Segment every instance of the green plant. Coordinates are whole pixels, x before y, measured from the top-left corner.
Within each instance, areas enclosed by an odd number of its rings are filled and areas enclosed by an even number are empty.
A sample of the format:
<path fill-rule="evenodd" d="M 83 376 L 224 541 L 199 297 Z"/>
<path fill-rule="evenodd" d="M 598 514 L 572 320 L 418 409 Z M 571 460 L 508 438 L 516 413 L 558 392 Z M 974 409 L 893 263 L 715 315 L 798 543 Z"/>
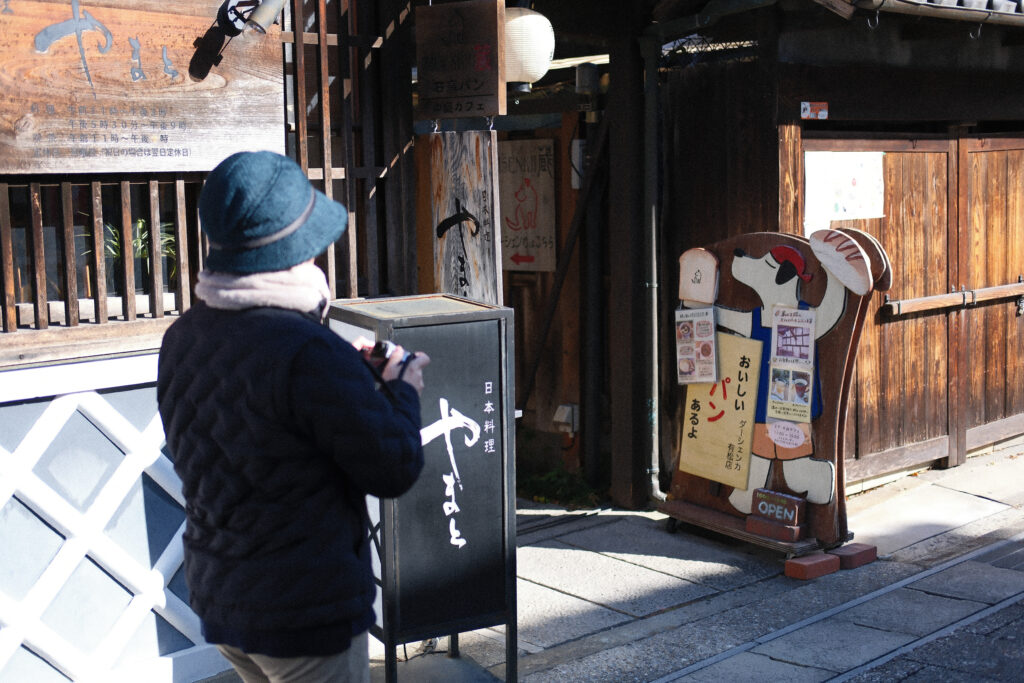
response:
<path fill-rule="evenodd" d="M 149 267 L 150 249 L 150 233 L 146 219 L 139 218 L 135 220 L 132 232 L 132 250 L 135 257 L 143 260 L 147 271 Z M 170 259 L 172 264 L 170 274 L 173 278 L 176 271 L 176 238 L 168 229 L 173 227 L 173 223 L 160 223 L 159 238 L 161 252 Z M 105 233 L 104 244 L 105 256 L 116 259 L 121 258 L 123 253 L 122 238 L 121 232 L 117 230 L 109 223 L 104 223 Z"/>
<path fill-rule="evenodd" d="M 142 260 L 147 273 L 149 272 L 150 246 L 150 233 L 147 221 L 141 217 L 134 221 L 133 225 L 131 242 L 134 258 Z M 159 239 L 161 251 L 171 262 L 169 277 L 175 277 L 177 265 L 176 252 L 176 237 L 170 230 L 174 225 L 169 222 L 160 223 Z M 116 261 L 122 258 L 124 253 L 122 237 L 122 232 L 109 223 L 104 223 L 104 256 Z M 85 250 L 83 254 L 92 254 L 91 250 Z M 88 238 L 92 235 L 86 234 L 82 237 Z"/>
<path fill-rule="evenodd" d="M 580 474 L 567 472 L 564 468 L 559 467 L 548 471 L 523 477 L 518 481 L 517 492 L 520 497 L 543 503 L 556 503 L 572 509 L 594 507 L 599 503 L 600 497 L 587 483 Z"/>

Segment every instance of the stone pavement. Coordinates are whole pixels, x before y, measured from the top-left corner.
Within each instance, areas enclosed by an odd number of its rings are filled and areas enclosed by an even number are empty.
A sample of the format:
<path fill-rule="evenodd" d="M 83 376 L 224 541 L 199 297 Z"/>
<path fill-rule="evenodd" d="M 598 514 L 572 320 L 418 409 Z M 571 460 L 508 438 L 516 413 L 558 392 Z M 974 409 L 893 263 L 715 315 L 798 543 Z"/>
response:
<path fill-rule="evenodd" d="M 669 535 L 663 514 L 610 509 L 571 511 L 521 501 L 518 513 L 518 679 L 528 683 L 722 681 L 850 681 L 861 682 L 1024 681 L 1024 448 L 1015 443 L 950 470 L 924 472 L 848 497 L 849 526 L 857 542 L 877 545 L 880 559 L 864 566 L 805 581 L 785 577 L 782 555 L 684 525 Z M 505 679 L 505 639 L 502 627 L 460 634 L 460 658 L 447 658 L 447 637 L 423 650 L 419 642 L 397 647 L 399 682 L 491 682 Z M 384 648 L 371 637 L 371 678 L 376 683 L 384 680 Z M 231 672 L 209 680 L 226 683 L 240 680 Z"/>
<path fill-rule="evenodd" d="M 676 534 L 666 532 L 664 514 L 607 509 L 570 512 L 520 501 L 518 545 L 519 680 L 526 682 L 621 681 L 841 681 L 1023 681 L 1024 675 L 1024 457 L 1018 447 L 972 458 L 959 469 L 926 472 L 848 497 L 849 526 L 857 541 L 878 546 L 878 561 L 804 582 L 783 576 L 783 556 L 682 524 Z M 425 654 L 418 643 L 399 648 L 398 681 L 503 681 L 505 645 L 502 627 L 460 635 L 460 659 L 446 658 L 447 638 Z M 383 682 L 383 648 L 371 638 L 372 678 Z"/>

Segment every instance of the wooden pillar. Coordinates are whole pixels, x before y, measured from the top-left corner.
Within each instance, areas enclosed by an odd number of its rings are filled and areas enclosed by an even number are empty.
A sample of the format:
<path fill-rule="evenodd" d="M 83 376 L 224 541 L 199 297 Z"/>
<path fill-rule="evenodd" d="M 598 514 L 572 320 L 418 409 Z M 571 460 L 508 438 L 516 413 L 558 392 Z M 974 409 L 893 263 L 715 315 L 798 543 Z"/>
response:
<path fill-rule="evenodd" d="M 609 340 L 610 369 L 609 388 L 611 423 L 611 497 L 616 504 L 631 508 L 641 507 L 648 500 L 645 477 L 650 455 L 649 444 L 650 397 L 644 395 L 645 355 L 650 344 L 645 341 L 643 294 L 645 286 L 642 266 L 643 192 L 643 64 L 638 40 L 627 32 L 625 37 L 614 39 L 610 46 L 609 87 L 607 113 L 610 127 L 608 199 L 609 203 L 608 242 L 609 254 Z M 623 26 L 635 25 L 631 17 L 623 17 Z M 622 12 L 632 12 L 628 2 Z"/>

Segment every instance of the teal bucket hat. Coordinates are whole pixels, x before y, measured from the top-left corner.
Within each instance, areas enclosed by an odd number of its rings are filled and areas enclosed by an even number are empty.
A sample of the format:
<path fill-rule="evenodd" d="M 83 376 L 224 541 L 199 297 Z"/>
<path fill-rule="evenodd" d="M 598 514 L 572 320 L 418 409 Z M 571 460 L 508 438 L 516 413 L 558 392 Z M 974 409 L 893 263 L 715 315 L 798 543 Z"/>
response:
<path fill-rule="evenodd" d="M 205 266 L 212 271 L 244 274 L 285 270 L 317 256 L 342 235 L 347 226 L 347 212 L 344 206 L 328 198 L 312 186 L 299 166 L 289 158 L 270 151 L 236 153 L 223 160 L 208 176 L 200 194 L 199 207 L 201 226 L 209 241 L 209 253 Z"/>

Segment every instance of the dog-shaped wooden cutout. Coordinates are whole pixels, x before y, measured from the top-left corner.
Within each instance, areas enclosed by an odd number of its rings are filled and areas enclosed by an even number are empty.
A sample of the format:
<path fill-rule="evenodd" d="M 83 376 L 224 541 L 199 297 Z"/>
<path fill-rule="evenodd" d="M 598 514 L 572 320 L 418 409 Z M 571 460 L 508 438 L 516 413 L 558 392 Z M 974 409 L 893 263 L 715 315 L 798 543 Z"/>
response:
<path fill-rule="evenodd" d="M 872 289 L 887 289 L 891 276 L 889 262 L 877 240 L 858 230 L 819 230 L 808 239 L 776 233 L 754 233 L 735 237 L 705 248 L 719 258 L 722 268 L 715 311 L 719 331 L 762 342 L 757 395 L 746 488 L 722 486 L 679 470 L 675 474 L 669 501 L 662 509 L 685 522 L 694 509 L 673 505 L 673 500 L 685 501 L 737 517 L 750 514 L 755 489 L 765 488 L 800 497 L 808 503 L 806 530 L 822 546 L 831 547 L 847 541 L 842 469 L 842 433 L 854 355 Z M 814 311 L 815 356 L 810 423 L 787 423 L 786 439 L 779 439 L 765 414 L 770 382 L 771 313 L 776 306 Z M 683 307 L 707 306 L 706 302 L 683 300 Z M 721 527 L 721 521 L 704 526 Z"/>

